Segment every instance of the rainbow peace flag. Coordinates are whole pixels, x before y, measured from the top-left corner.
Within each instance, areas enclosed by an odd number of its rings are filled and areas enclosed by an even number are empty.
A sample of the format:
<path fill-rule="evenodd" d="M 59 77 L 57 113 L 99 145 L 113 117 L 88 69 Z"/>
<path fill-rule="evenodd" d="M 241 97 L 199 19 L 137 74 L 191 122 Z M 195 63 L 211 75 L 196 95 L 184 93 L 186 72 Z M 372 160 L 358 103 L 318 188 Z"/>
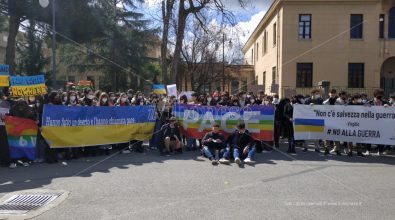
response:
<path fill-rule="evenodd" d="M 246 127 L 254 138 L 258 140 L 269 141 L 273 141 L 274 121 L 274 107 L 270 106 L 251 106 L 242 108 L 236 107 L 225 107 L 203 106 L 176 104 L 173 109 L 182 131 L 186 136 L 199 139 L 203 137 L 207 132 L 211 131 L 214 124 L 219 124 L 225 137 L 227 137 L 235 131 L 238 123 L 242 122 L 246 123 Z"/>
<path fill-rule="evenodd" d="M 298 118 L 294 120 L 294 131 L 297 132 L 307 132 L 320 133 L 324 132 L 325 124 L 325 120 L 323 119 L 298 119 Z"/>
<path fill-rule="evenodd" d="M 153 92 L 156 94 L 167 94 L 166 91 L 165 85 L 161 84 L 154 84 L 153 87 Z"/>
<path fill-rule="evenodd" d="M 37 123 L 35 121 L 28 119 L 10 116 L 6 116 L 5 120 L 5 124 L 8 140 L 10 151 L 10 155 L 11 159 L 19 159 L 25 157 L 30 160 L 34 160 L 35 158 L 36 144 L 38 129 Z"/>

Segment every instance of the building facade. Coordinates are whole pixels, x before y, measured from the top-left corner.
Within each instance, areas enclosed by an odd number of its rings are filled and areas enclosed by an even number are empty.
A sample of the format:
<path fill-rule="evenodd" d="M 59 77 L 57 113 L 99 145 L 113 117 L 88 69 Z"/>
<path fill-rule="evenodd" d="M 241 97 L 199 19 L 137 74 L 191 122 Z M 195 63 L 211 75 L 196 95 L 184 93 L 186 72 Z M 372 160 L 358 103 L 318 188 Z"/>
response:
<path fill-rule="evenodd" d="M 365 92 L 370 93 L 376 88 L 384 88 L 387 94 L 395 91 L 395 0 L 275 0 L 246 43 L 243 49 L 245 56 L 245 63 L 253 65 L 258 85 L 264 85 L 268 93 L 273 85 L 278 85 L 280 95 L 284 95 L 287 89 L 293 89 L 296 93 L 305 92 L 318 85 L 320 81 L 329 81 L 331 87 L 344 89 L 353 92 Z"/>

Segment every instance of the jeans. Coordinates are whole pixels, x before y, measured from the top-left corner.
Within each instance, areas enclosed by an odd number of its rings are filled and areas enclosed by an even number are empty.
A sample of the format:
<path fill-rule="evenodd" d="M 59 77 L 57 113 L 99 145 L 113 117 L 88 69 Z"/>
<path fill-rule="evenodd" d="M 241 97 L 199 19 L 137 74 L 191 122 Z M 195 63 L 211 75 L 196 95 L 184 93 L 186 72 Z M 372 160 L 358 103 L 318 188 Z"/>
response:
<path fill-rule="evenodd" d="M 219 150 L 213 149 L 209 149 L 209 147 L 208 146 L 204 146 L 203 148 L 203 152 L 206 157 L 210 158 L 214 158 L 213 154 L 214 156 L 215 154 L 215 159 L 218 160 L 220 156 Z"/>
<path fill-rule="evenodd" d="M 252 159 L 255 154 L 256 150 L 254 145 L 253 147 L 249 147 L 249 148 L 246 158 L 248 158 Z M 240 153 L 240 152 L 243 153 L 242 151 L 244 151 L 238 148 L 234 148 L 233 152 L 233 156 L 236 160 L 236 158 L 240 158 Z M 244 157 L 246 155 L 241 155 L 242 156 Z"/>
<path fill-rule="evenodd" d="M 196 139 L 192 138 L 187 138 L 187 148 L 192 149 L 197 148 Z"/>

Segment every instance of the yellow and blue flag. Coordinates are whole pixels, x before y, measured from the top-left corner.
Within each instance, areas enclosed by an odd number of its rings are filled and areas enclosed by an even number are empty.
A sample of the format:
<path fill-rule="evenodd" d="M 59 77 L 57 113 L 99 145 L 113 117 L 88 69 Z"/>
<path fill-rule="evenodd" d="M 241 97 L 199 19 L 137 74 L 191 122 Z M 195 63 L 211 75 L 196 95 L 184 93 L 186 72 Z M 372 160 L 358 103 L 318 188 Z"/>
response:
<path fill-rule="evenodd" d="M 295 132 L 311 132 L 315 133 L 316 132 L 320 133 L 324 132 L 325 126 L 325 120 L 321 119 L 298 119 L 298 118 L 294 120 L 294 128 Z"/>
<path fill-rule="evenodd" d="M 153 92 L 156 94 L 167 94 L 166 91 L 165 85 L 161 84 L 154 84 L 153 87 Z"/>

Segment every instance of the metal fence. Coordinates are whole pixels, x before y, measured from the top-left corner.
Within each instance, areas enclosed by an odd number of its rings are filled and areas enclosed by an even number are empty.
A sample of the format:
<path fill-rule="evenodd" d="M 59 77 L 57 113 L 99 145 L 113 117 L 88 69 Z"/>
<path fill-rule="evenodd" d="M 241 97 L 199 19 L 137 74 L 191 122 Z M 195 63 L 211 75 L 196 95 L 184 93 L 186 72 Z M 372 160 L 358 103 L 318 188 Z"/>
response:
<path fill-rule="evenodd" d="M 330 90 L 335 89 L 338 93 L 342 91 L 344 91 L 351 95 L 358 93 L 360 94 L 363 93 L 367 94 L 368 98 L 372 98 L 375 90 L 381 88 L 355 88 L 339 87 L 333 86 L 326 90 L 321 87 L 298 88 L 292 87 L 281 87 L 281 93 L 282 97 L 288 97 L 292 95 L 299 94 L 306 96 L 309 96 L 312 90 L 317 89 L 321 90 L 324 96 L 328 95 Z M 395 91 L 384 90 L 385 94 L 385 97 L 388 97 L 390 93 L 394 92 Z"/>

